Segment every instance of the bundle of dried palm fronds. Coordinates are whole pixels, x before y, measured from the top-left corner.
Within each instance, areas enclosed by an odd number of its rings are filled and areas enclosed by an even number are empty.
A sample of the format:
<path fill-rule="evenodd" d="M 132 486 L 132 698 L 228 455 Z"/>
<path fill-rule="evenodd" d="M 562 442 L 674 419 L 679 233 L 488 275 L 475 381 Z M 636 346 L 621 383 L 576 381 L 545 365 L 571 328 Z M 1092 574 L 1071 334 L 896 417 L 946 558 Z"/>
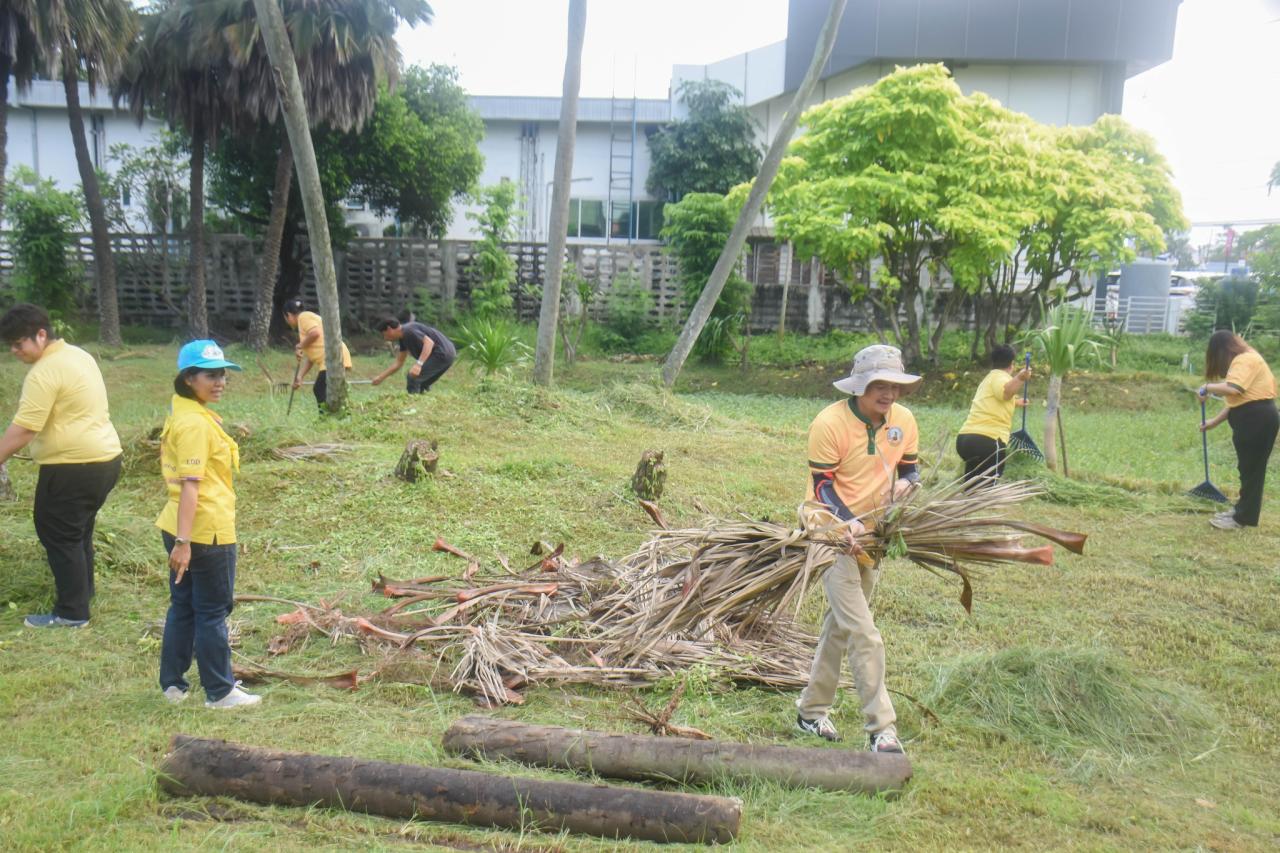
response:
<path fill-rule="evenodd" d="M 318 443 L 276 448 L 271 451 L 278 458 L 293 461 L 329 461 L 340 455 L 351 452 L 354 448 L 349 445 L 338 443 Z"/>
<path fill-rule="evenodd" d="M 565 559 L 562 544 L 548 554 L 545 546 L 534 546 L 539 559 L 523 570 L 483 574 L 478 559 L 438 539 L 436 547 L 468 561 L 462 575 L 374 581 L 374 590 L 400 600 L 376 614 L 351 618 L 334 607 L 302 606 L 279 621 L 307 625 L 334 638 L 351 635 L 367 646 L 403 656 L 418 656 L 413 663 L 425 680 L 476 694 L 492 705 L 521 701 L 519 690 L 536 683 L 582 683 L 631 686 L 645 684 L 701 663 L 729 679 L 792 689 L 804 685 L 815 639 L 794 621 L 807 592 L 848 547 L 843 525 L 802 513 L 809 523 L 799 527 L 759 521 L 717 521 L 701 528 L 657 530 L 637 552 L 619 561 Z M 1006 483 L 967 493 L 957 484 L 886 507 L 870 517 L 874 527 L 859 538 L 863 561 L 902 556 L 932 571 L 954 573 L 963 580 L 962 604 L 971 607 L 970 565 L 1051 562 L 1051 547 L 1027 548 L 1017 538 L 1031 532 L 1079 553 L 1085 537 L 1008 517 L 1008 510 L 1038 492 L 1032 483 Z"/>

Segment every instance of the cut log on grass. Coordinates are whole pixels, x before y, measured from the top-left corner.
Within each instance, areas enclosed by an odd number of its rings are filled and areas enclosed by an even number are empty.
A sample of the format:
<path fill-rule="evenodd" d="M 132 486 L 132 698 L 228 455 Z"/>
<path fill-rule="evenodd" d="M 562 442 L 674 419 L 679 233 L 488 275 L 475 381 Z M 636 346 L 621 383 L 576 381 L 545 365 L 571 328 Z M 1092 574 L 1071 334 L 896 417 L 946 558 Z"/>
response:
<path fill-rule="evenodd" d="M 659 500 L 664 490 L 666 477 L 666 468 L 663 460 L 664 452 L 660 450 L 644 450 L 642 454 L 632 480 L 631 486 L 634 493 L 643 500 L 650 501 Z"/>
<path fill-rule="evenodd" d="M 431 820 L 518 830 L 567 831 L 611 838 L 690 843 L 727 843 L 736 837 L 742 816 L 740 799 L 568 782 L 549 781 L 486 773 L 262 749 L 176 734 L 158 775 L 162 789 L 173 795 L 231 796 L 258 803 L 307 807 L 318 805 L 403 819 Z"/>
<path fill-rule="evenodd" d="M 401 479 L 411 483 L 428 474 L 436 473 L 439 458 L 436 441 L 416 440 L 409 440 L 395 468 L 395 476 Z"/>
<path fill-rule="evenodd" d="M 745 780 L 759 778 L 794 787 L 871 793 L 899 791 L 911 777 L 911 765 L 905 755 L 856 750 L 756 745 L 640 735 L 614 734 L 550 726 L 530 725 L 472 714 L 456 721 L 446 732 L 442 741 L 447 752 L 470 757 L 505 758 L 527 765 L 578 770 L 616 779 L 674 781 L 689 784 L 702 784 L 726 777 Z"/>

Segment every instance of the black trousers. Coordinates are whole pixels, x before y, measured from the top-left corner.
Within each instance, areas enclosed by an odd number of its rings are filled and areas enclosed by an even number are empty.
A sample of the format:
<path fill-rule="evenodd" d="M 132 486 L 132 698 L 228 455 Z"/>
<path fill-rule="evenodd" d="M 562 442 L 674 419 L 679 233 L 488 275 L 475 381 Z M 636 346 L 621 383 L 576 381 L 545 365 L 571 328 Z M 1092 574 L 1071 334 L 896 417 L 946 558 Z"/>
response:
<path fill-rule="evenodd" d="M 67 619 L 84 620 L 90 617 L 89 603 L 94 594 L 94 560 L 93 537 L 96 515 L 120 476 L 122 456 L 109 461 L 94 463 L 40 465 L 34 500 L 34 524 L 39 540 L 44 547 L 54 579 L 56 592 L 53 613 Z"/>
<path fill-rule="evenodd" d="M 1000 440 L 977 434 L 959 434 L 956 441 L 956 449 L 964 464 L 963 483 L 977 485 L 973 481 L 978 478 L 983 478 L 993 480 L 1003 475 L 1007 457 L 1006 444 Z"/>
<path fill-rule="evenodd" d="M 1229 410 L 1228 419 L 1236 452 L 1240 483 L 1240 497 L 1235 507 L 1234 518 L 1241 525 L 1258 526 L 1267 465 L 1280 428 L 1280 416 L 1274 399 L 1246 403 Z"/>
<path fill-rule="evenodd" d="M 406 389 L 409 394 L 418 394 L 427 391 L 452 365 L 454 361 L 453 357 L 449 357 L 433 352 L 424 364 L 418 376 L 407 375 Z"/>
<path fill-rule="evenodd" d="M 313 387 L 313 394 L 319 407 L 324 407 L 327 399 L 327 370 L 321 370 L 317 373 Z"/>

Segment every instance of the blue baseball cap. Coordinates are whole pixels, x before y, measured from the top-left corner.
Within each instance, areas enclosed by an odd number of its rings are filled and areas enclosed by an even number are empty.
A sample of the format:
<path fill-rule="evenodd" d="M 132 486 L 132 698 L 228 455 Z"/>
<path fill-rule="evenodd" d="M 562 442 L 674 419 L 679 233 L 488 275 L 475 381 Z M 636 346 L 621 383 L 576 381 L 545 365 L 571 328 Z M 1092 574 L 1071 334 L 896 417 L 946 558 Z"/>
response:
<path fill-rule="evenodd" d="M 224 368 L 240 371 L 241 367 L 225 359 L 222 349 L 213 340 L 203 339 L 192 341 L 182 346 L 178 354 L 177 365 L 180 372 L 189 368 L 212 369 Z"/>

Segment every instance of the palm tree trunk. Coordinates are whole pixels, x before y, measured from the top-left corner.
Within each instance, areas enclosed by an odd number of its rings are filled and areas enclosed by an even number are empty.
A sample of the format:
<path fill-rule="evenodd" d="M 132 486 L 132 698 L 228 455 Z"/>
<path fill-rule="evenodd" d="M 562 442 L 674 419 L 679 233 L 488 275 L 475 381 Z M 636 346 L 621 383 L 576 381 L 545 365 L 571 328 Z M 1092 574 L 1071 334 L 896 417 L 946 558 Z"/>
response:
<path fill-rule="evenodd" d="M 555 352 L 567 228 L 570 185 L 576 136 L 577 108 L 581 77 L 581 58 L 586 26 L 586 0 L 570 0 L 568 18 L 568 43 L 564 73 L 549 225 L 547 259 L 535 353 L 534 380 L 536 384 L 551 385 L 553 381 Z"/>
<path fill-rule="evenodd" d="M 0 53 L 0 217 L 3 213 L 5 197 L 5 178 L 7 171 L 7 127 L 8 85 L 11 75 L 12 61 L 10 56 L 6 53 Z"/>
<path fill-rule="evenodd" d="M 735 268 L 752 224 L 759 213 L 781 163 L 800 116 L 830 56 L 847 0 L 831 0 L 828 14 L 818 38 L 812 61 L 786 112 L 725 246 L 702 293 L 690 314 L 672 351 L 662 369 L 662 379 L 668 389 L 673 386 L 698 337 L 706 324 L 729 276 Z"/>
<path fill-rule="evenodd" d="M 276 78 L 288 136 L 296 161 L 299 184 L 307 223 L 321 316 L 325 332 L 325 365 L 327 373 L 327 407 L 331 413 L 340 413 L 345 407 L 348 389 L 342 355 L 342 329 L 337 281 L 323 194 L 298 70 L 278 0 L 253 0 L 258 22 Z"/>
<path fill-rule="evenodd" d="M 1052 374 L 1049 379 L 1047 396 L 1043 451 L 1045 458 L 1046 466 L 1051 470 L 1056 471 L 1058 466 L 1057 431 L 1062 382 L 1062 376 L 1058 374 Z"/>
<path fill-rule="evenodd" d="M 287 215 L 294 165 L 292 151 L 287 135 L 282 138 L 273 186 L 270 216 L 264 236 L 253 311 L 248 334 L 248 345 L 254 350 L 260 352 L 267 348 L 274 305 L 275 286 L 280 267 L 282 243 Z"/>
<path fill-rule="evenodd" d="M 86 204 L 89 213 L 94 252 L 100 325 L 100 341 L 111 346 L 122 346 L 119 314 L 116 273 L 105 210 L 95 170 L 87 144 L 78 86 L 78 69 L 75 51 L 64 45 L 63 56 L 63 81 L 68 113 L 68 119 Z"/>
<path fill-rule="evenodd" d="M 204 167 L 206 144 L 206 133 L 203 119 L 197 114 L 193 123 L 191 144 L 192 152 L 190 164 L 190 263 L 188 275 L 188 318 L 191 335 L 201 339 L 209 337 L 206 289 L 204 214 Z"/>

